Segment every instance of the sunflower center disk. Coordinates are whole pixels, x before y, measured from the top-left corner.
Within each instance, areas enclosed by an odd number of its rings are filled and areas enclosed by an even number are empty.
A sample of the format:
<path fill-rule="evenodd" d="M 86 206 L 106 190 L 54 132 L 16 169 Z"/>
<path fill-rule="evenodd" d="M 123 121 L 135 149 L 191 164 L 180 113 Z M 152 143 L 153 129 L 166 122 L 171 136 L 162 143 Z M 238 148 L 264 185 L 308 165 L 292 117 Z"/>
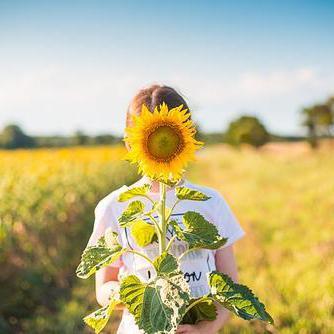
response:
<path fill-rule="evenodd" d="M 182 142 L 180 134 L 177 130 L 169 126 L 165 125 L 156 128 L 148 137 L 147 144 L 147 148 L 150 154 L 155 158 L 163 161 L 167 161 L 174 157 L 180 150 L 182 145 Z"/>

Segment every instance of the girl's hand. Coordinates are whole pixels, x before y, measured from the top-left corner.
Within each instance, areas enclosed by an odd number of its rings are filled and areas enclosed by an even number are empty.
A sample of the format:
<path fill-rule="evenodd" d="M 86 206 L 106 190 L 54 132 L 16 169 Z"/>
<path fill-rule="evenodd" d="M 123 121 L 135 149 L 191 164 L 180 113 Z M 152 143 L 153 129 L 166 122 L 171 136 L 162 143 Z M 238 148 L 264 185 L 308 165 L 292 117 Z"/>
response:
<path fill-rule="evenodd" d="M 211 321 L 205 320 L 199 322 L 195 325 L 179 325 L 177 330 L 176 333 L 179 334 L 217 334 L 221 328 L 225 325 L 228 320 L 230 316 L 230 312 L 217 303 L 215 302 L 217 312 L 217 316 L 216 319 Z"/>
<path fill-rule="evenodd" d="M 198 324 L 194 325 L 179 325 L 177 330 L 176 333 L 179 334 L 214 334 L 218 333 L 212 328 L 214 327 L 212 321 L 200 321 Z"/>

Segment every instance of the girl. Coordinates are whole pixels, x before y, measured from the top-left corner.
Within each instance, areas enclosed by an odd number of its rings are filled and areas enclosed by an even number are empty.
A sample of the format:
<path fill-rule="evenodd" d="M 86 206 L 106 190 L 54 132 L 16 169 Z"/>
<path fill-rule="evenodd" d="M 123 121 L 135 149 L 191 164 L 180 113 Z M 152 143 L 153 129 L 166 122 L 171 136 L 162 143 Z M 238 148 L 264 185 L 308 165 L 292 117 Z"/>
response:
<path fill-rule="evenodd" d="M 212 198 L 204 202 L 184 201 L 180 202 L 173 212 L 173 220 L 180 220 L 184 212 L 191 210 L 201 213 L 206 219 L 215 225 L 221 235 L 228 238 L 227 243 L 219 249 L 214 251 L 205 249 L 193 251 L 182 258 L 180 266 L 186 280 L 190 286 L 192 297 L 197 298 L 209 292 L 206 274 L 214 270 L 226 273 L 235 281 L 237 281 L 237 267 L 233 252 L 233 243 L 244 235 L 244 231 L 239 224 L 222 196 L 214 189 L 194 184 L 183 177 L 176 186 L 182 185 L 201 191 Z M 87 245 L 93 245 L 104 233 L 107 227 L 111 227 L 119 236 L 124 247 L 139 249 L 134 241 L 128 228 L 120 228 L 117 219 L 128 204 L 117 200 L 119 194 L 130 188 L 150 183 L 151 187 L 149 195 L 155 200 L 159 198 L 159 183 L 144 176 L 129 187 L 125 185 L 109 194 L 99 202 L 95 210 L 95 219 L 93 232 Z M 125 253 L 121 259 L 107 267 L 100 269 L 96 274 L 96 297 L 99 304 L 103 306 L 107 305 L 110 291 L 119 285 L 119 279 L 124 275 L 135 274 L 143 281 L 149 280 L 154 272 L 146 261 L 132 253 Z M 143 103 L 152 111 L 164 101 L 170 109 L 183 104 L 185 108 L 189 109 L 183 98 L 172 88 L 165 86 L 154 85 L 146 89 L 141 90 L 133 99 L 128 110 L 126 122 L 127 127 L 131 126 L 131 115 L 140 113 Z M 229 312 L 217 303 L 217 318 L 213 321 L 201 321 L 195 325 L 180 325 L 176 331 L 180 334 L 213 334 L 218 332 L 228 320 Z M 132 315 L 124 308 L 122 319 L 117 334 L 136 334 L 143 333 L 138 328 Z M 178 256 L 184 252 L 186 246 L 183 241 L 176 239 L 170 251 L 173 255 Z M 140 250 L 153 260 L 158 254 L 158 244 L 154 243 Z M 176 200 L 174 187 L 168 187 L 166 197 L 167 206 L 171 207 Z M 149 201 L 144 199 L 143 201 L 147 209 L 151 207 Z M 168 239 L 172 236 L 173 231 L 169 231 Z"/>

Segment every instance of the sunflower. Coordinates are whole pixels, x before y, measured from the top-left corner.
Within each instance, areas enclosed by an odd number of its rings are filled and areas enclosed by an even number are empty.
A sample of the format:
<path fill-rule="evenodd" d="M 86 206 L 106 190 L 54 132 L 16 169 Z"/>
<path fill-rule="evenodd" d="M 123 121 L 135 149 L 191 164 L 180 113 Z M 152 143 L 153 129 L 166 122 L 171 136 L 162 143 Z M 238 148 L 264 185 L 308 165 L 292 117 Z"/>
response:
<path fill-rule="evenodd" d="M 183 109 L 183 105 L 168 110 L 166 103 L 162 103 L 160 106 L 155 108 L 153 112 L 149 111 L 145 104 L 142 105 L 142 109 L 140 115 L 132 115 L 132 125 L 126 128 L 126 135 L 124 141 L 129 144 L 130 149 L 126 157 L 127 160 L 138 165 L 139 172 L 153 179 L 163 181 L 174 180 L 179 180 L 185 168 L 189 162 L 195 159 L 195 151 L 201 147 L 204 143 L 197 141 L 194 137 L 196 131 L 192 122 L 189 118 L 190 114 L 187 109 Z"/>

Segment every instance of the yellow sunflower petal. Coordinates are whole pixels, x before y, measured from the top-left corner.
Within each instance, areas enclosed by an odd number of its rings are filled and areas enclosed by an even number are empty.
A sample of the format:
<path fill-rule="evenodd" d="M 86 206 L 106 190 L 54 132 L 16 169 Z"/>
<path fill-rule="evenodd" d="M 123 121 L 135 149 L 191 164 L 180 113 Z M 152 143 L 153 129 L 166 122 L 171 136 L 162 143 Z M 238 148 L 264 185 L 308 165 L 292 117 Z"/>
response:
<path fill-rule="evenodd" d="M 150 112 L 147 107 L 143 104 L 141 114 L 135 117 L 132 126 L 126 129 L 126 136 L 123 140 L 130 145 L 131 149 L 127 156 L 130 161 L 138 165 L 139 172 L 155 179 L 159 179 L 163 180 L 180 178 L 189 162 L 195 159 L 195 153 L 204 143 L 197 141 L 194 137 L 196 130 L 193 123 L 189 118 L 191 114 L 181 105 L 170 110 L 165 102 L 159 106 L 155 108 L 153 112 Z"/>

